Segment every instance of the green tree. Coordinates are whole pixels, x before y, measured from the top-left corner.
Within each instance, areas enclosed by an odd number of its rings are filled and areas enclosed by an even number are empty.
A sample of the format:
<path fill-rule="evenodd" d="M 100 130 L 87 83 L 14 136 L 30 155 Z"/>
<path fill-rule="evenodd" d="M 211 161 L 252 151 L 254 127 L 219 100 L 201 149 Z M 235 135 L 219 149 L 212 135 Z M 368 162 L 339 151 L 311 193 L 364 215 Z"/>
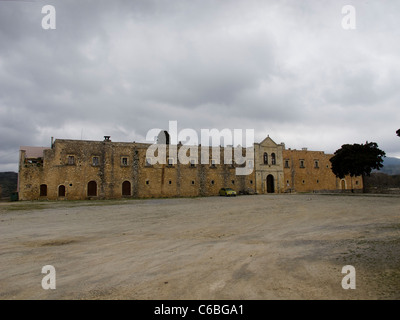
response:
<path fill-rule="evenodd" d="M 337 177 L 341 179 L 348 175 L 352 177 L 357 176 L 362 176 L 363 184 L 363 190 L 365 193 L 365 185 L 364 180 L 365 176 L 370 176 L 371 171 L 374 169 L 378 170 L 383 167 L 383 157 L 385 157 L 385 152 L 379 149 L 377 143 L 373 142 L 367 142 L 364 144 L 346 144 L 336 151 L 330 161 L 332 165 L 332 171 L 335 175 Z"/>

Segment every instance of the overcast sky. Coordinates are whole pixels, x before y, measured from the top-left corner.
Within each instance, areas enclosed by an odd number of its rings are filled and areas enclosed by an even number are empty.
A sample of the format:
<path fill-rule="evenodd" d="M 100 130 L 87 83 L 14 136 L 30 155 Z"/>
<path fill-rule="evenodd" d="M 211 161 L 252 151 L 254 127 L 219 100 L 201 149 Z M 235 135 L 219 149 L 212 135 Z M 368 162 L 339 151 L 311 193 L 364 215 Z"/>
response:
<path fill-rule="evenodd" d="M 311 1 L 225 0 L 81 0 L 0 1 L 0 171 L 17 171 L 19 146 L 49 146 L 52 138 L 102 140 L 104 135 L 110 135 L 113 141 L 145 141 L 146 133 L 153 128 L 168 129 L 169 121 L 178 120 L 178 130 L 191 127 L 200 134 L 200 129 L 255 129 L 255 142 L 261 142 L 268 134 L 276 143 L 285 142 L 287 148 L 307 148 L 332 153 L 346 143 L 376 142 L 387 155 L 400 157 L 400 139 L 395 133 L 400 127 L 400 1 L 361 1 L 315 0 Z M 347 30 L 342 27 L 342 6 L 352 4 L 356 10 L 356 29 Z M 42 8 L 52 4 L 56 10 L 56 30 L 42 29 Z"/>

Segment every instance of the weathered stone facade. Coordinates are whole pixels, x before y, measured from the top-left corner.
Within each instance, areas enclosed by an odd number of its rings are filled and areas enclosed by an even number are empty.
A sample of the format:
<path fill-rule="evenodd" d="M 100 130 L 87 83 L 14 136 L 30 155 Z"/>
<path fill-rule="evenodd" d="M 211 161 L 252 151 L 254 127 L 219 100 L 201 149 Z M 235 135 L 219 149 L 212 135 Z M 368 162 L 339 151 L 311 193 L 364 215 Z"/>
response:
<path fill-rule="evenodd" d="M 285 183 L 285 192 L 319 192 L 353 190 L 362 191 L 362 177 L 353 177 L 347 176 L 343 179 L 336 178 L 331 169 L 331 164 L 329 160 L 333 155 L 325 153 L 321 151 L 309 151 L 305 149 L 301 150 L 283 150 L 283 167 Z"/>
<path fill-rule="evenodd" d="M 331 156 L 318 151 L 305 151 L 285 150 L 284 143 L 278 144 L 268 137 L 260 143 L 254 143 L 254 163 L 249 164 L 254 169 L 250 175 L 236 175 L 237 164 L 224 164 L 225 148 L 219 147 L 219 165 L 214 156 L 215 148 L 209 148 L 209 164 L 204 164 L 194 161 L 184 165 L 177 160 L 175 155 L 167 153 L 168 161 L 164 164 L 149 164 L 146 158 L 146 152 L 150 144 L 141 143 L 113 142 L 107 138 L 103 141 L 61 140 L 57 138 L 50 148 L 21 147 L 19 169 L 19 200 L 47 199 L 51 200 L 114 199 L 129 197 L 144 198 L 148 197 L 205 196 L 217 195 L 221 187 L 230 187 L 240 193 L 272 193 L 322 191 L 336 191 L 342 189 L 342 182 L 333 175 L 330 168 L 329 158 Z M 353 182 L 353 189 L 362 189 L 361 178 L 346 178 L 344 184 L 345 189 L 350 189 Z M 316 161 L 320 164 L 318 168 L 313 167 Z M 179 151 L 182 145 L 172 147 Z M 302 160 L 304 168 L 298 166 Z M 202 147 L 197 146 L 199 155 Z"/>
<path fill-rule="evenodd" d="M 285 147 L 283 143 L 277 145 L 269 136 L 260 143 L 255 143 L 254 146 L 255 170 L 257 191 L 259 193 L 280 193 L 284 191 L 284 179 L 283 164 L 282 153 Z"/>

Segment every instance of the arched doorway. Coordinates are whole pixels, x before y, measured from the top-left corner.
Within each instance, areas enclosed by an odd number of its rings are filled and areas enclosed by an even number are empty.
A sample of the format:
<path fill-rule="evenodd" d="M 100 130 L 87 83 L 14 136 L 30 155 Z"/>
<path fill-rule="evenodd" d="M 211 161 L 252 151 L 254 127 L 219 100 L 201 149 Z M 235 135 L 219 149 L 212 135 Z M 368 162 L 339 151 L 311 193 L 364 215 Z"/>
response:
<path fill-rule="evenodd" d="M 58 196 L 61 197 L 65 197 L 65 190 L 66 190 L 64 185 L 60 185 L 58 189 Z"/>
<path fill-rule="evenodd" d="M 122 184 L 122 195 L 125 196 L 130 196 L 131 194 L 131 183 L 128 181 L 124 181 Z"/>
<path fill-rule="evenodd" d="M 274 190 L 274 179 L 273 175 L 269 174 L 271 175 L 268 175 L 266 180 L 267 184 L 267 193 L 272 193 L 276 192 Z"/>
<path fill-rule="evenodd" d="M 341 188 L 342 190 L 346 190 L 346 182 L 343 178 L 341 181 Z"/>
<path fill-rule="evenodd" d="M 88 183 L 87 194 L 89 196 L 97 196 L 97 183 L 95 181 L 91 181 Z"/>

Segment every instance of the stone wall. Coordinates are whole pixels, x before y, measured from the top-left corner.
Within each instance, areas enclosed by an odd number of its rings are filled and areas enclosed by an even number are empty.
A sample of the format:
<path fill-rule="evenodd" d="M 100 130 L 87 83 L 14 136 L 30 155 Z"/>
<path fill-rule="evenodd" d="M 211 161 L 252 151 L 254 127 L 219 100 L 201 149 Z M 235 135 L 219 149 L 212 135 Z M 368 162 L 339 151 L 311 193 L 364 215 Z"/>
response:
<path fill-rule="evenodd" d="M 122 142 L 113 142 L 107 139 L 103 141 L 56 140 L 50 149 L 44 150 L 41 158 L 29 159 L 23 149 L 20 153 L 19 174 L 19 199 L 24 200 L 44 199 L 59 200 L 104 199 L 118 199 L 126 197 L 182 197 L 218 195 L 220 188 L 229 187 L 240 193 L 255 193 L 312 192 L 337 192 L 362 190 L 362 177 L 337 179 L 332 172 L 329 160 L 331 156 L 321 151 L 295 150 L 285 149 L 284 143 L 278 144 L 268 137 L 260 143 L 254 143 L 254 161 L 250 165 L 254 169 L 250 175 L 236 175 L 238 164 L 224 163 L 226 151 L 231 149 L 220 147 L 208 149 L 208 160 L 202 161 L 200 155 L 205 149 L 200 146 L 192 147 L 197 153 L 194 164 L 177 162 L 177 157 L 183 145 L 168 146 L 164 165 L 160 163 L 149 164 L 146 155 L 150 144 Z M 242 154 L 246 155 L 246 149 L 242 148 Z M 172 158 L 172 163 L 168 163 L 168 158 Z"/>
<path fill-rule="evenodd" d="M 70 200 L 87 199 L 116 199 L 126 197 L 163 197 L 186 196 L 203 196 L 218 195 L 219 189 L 223 187 L 230 187 L 238 192 L 245 192 L 252 187 L 254 173 L 248 176 L 236 176 L 236 165 L 224 164 L 223 155 L 223 148 L 220 149 L 220 164 L 211 165 L 211 159 L 215 158 L 210 147 L 210 164 L 182 164 L 175 160 L 171 165 L 158 163 L 151 165 L 146 164 L 146 154 L 149 144 L 102 141 L 56 140 L 51 149 L 43 151 L 43 160 L 33 164 L 27 162 L 25 152 L 21 150 L 19 173 L 20 177 L 19 196 L 21 200 L 44 199 L 66 199 Z M 47 189 L 41 193 L 41 185 Z M 123 184 L 127 185 L 124 195 Z M 171 154 L 167 154 L 168 159 Z"/>
<path fill-rule="evenodd" d="M 353 177 L 347 176 L 343 179 L 336 178 L 331 169 L 331 164 L 329 160 L 333 155 L 327 154 L 321 151 L 295 150 L 283 150 L 283 165 L 285 184 L 285 192 L 326 192 L 341 191 L 362 190 L 362 177 Z"/>

